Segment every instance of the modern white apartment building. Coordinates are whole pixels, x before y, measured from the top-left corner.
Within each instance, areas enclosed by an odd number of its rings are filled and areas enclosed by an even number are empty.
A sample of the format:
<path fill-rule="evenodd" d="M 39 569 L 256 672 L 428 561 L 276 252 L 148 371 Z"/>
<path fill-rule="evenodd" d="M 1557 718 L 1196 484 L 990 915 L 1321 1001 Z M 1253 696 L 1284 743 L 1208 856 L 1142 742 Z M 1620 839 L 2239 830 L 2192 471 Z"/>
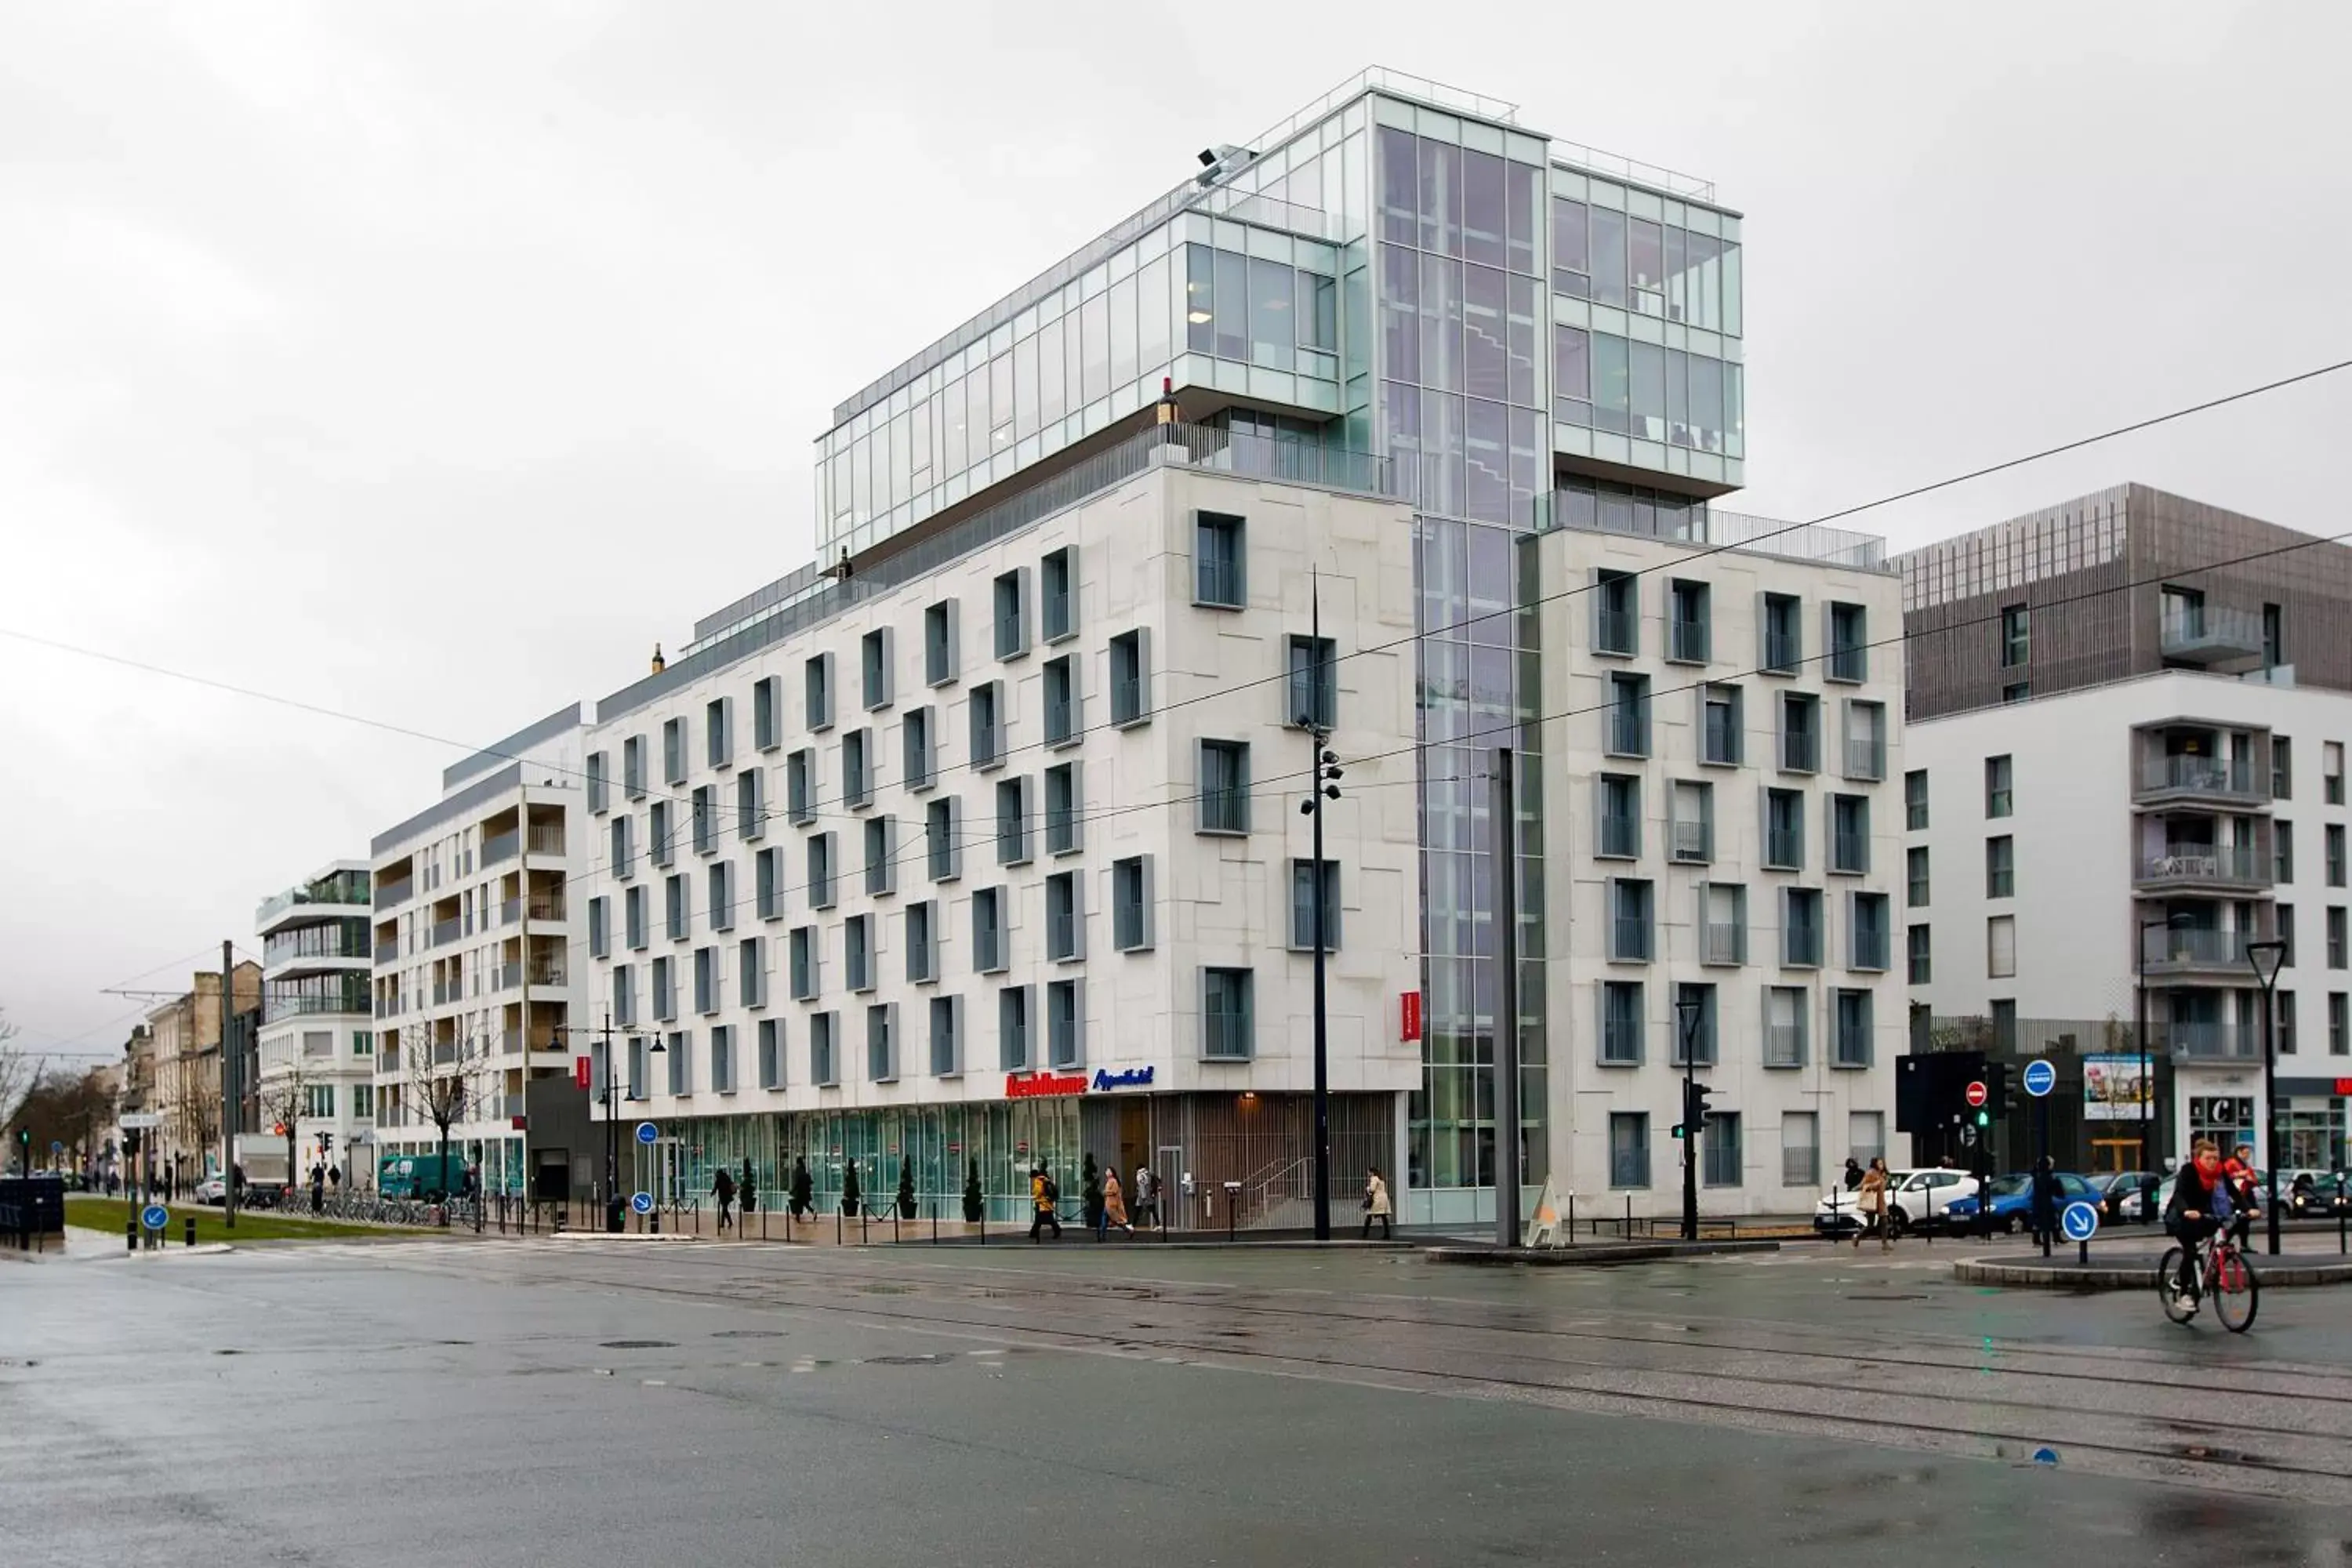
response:
<path fill-rule="evenodd" d="M 2173 1156 L 2200 1134 L 2265 1145 L 2261 987 L 2246 943 L 2278 937 L 2289 947 L 2274 989 L 2284 1160 L 2325 1166 L 2342 1157 L 2352 1074 L 2345 756 L 2352 721 L 2352 552 L 2272 524 L 2129 485 L 1901 557 L 1910 607 L 1913 711 L 1907 736 L 1906 967 L 1925 1043 L 1973 1043 L 2012 1058 L 2049 1055 L 2060 1071 L 2052 1131 L 2057 1158 L 2109 1170 Z M 2139 1092 L 2143 1050 L 2152 1093 Z"/>
<path fill-rule="evenodd" d="M 313 1164 L 335 1165 L 363 1184 L 373 1176 L 376 1023 L 373 1016 L 370 872 L 364 861 L 338 861 L 260 903 L 256 928 L 262 946 L 262 1005 L 255 1117 L 239 1140 L 239 1158 L 251 1180 L 301 1180 Z"/>
<path fill-rule="evenodd" d="M 440 1133 L 428 1110 L 436 1095 L 462 1110 L 450 1131 L 451 1145 L 478 1165 L 487 1191 L 524 1191 L 523 1086 L 528 1078 L 569 1072 L 572 1048 L 562 1031 L 576 1020 L 581 910 L 570 887 L 580 841 L 583 769 L 580 709 L 574 703 L 445 771 L 440 802 L 374 837 L 371 848 L 377 1156 L 437 1149 Z"/>
<path fill-rule="evenodd" d="M 1815 529 L 1727 549 L 1664 537 L 1558 529 L 1535 542 L 1541 607 L 1543 840 L 1553 1168 L 1581 1202 L 1608 1209 L 1633 1193 L 1678 1200 L 1685 1033 L 1696 1078 L 1712 1089 L 1709 1124 L 1697 1145 L 1706 1213 L 1806 1211 L 1828 1165 L 1885 1152 L 1891 1129 L 1893 1064 L 1906 1042 L 1901 976 L 1893 970 L 1902 828 L 1894 778 L 1902 752 L 1902 662 L 1894 647 L 1901 593 L 1874 539 Z"/>

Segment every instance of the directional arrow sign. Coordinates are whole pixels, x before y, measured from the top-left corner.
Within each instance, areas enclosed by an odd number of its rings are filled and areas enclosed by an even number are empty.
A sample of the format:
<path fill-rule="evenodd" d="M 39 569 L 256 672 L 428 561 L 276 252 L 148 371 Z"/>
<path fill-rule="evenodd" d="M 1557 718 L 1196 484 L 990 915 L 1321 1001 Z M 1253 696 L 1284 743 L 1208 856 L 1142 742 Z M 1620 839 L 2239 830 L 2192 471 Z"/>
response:
<path fill-rule="evenodd" d="M 2091 1239 L 2098 1228 L 2099 1217 L 2097 1206 L 2090 1202 L 2078 1200 L 2068 1205 L 2061 1215 L 2062 1230 L 2068 1240 L 2084 1243 Z"/>
<path fill-rule="evenodd" d="M 633 1211 L 638 1215 L 643 1215 L 650 1213 L 655 1205 L 649 1193 L 638 1192 L 632 1196 L 630 1202 Z"/>
<path fill-rule="evenodd" d="M 152 1231 L 163 1231 L 169 1224 L 169 1213 L 165 1205 L 159 1204 L 146 1205 L 142 1210 L 141 1217 L 143 1227 Z"/>
<path fill-rule="evenodd" d="M 1985 1082 L 1981 1080 L 1974 1080 L 1968 1084 L 1965 1093 L 1966 1103 L 1972 1109 L 1984 1107 L 1988 1098 L 1988 1090 Z"/>
<path fill-rule="evenodd" d="M 2055 1083 L 2054 1067 L 2046 1059 L 2037 1058 L 2026 1064 L 2022 1077 L 2022 1083 L 2027 1094 L 2036 1098 L 2047 1097 L 2052 1091 Z"/>

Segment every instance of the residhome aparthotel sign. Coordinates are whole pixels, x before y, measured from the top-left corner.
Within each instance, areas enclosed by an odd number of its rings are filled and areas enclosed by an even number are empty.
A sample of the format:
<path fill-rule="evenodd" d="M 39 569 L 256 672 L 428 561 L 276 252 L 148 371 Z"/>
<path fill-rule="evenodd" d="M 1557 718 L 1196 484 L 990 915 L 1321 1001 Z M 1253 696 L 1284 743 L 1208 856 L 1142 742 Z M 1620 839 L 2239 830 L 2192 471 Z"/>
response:
<path fill-rule="evenodd" d="M 1114 1071 L 1103 1068 L 1097 1069 L 1090 1079 L 1085 1073 L 1058 1074 L 1048 1072 L 1007 1075 L 1004 1091 L 1006 1099 L 1076 1096 L 1089 1092 L 1108 1092 L 1126 1088 L 1152 1086 L 1155 1068 L 1147 1066 Z"/>

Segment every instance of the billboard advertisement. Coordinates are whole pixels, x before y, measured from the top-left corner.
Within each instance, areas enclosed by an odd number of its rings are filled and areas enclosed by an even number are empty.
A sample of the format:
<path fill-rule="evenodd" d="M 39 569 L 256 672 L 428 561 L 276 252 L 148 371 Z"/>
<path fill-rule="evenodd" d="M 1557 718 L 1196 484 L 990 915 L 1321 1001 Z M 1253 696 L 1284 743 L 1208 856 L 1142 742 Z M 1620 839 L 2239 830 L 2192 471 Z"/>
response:
<path fill-rule="evenodd" d="M 2084 1057 L 2084 1116 L 2086 1121 L 2139 1121 L 2153 1110 L 2149 1079 L 2138 1055 L 2101 1054 Z"/>

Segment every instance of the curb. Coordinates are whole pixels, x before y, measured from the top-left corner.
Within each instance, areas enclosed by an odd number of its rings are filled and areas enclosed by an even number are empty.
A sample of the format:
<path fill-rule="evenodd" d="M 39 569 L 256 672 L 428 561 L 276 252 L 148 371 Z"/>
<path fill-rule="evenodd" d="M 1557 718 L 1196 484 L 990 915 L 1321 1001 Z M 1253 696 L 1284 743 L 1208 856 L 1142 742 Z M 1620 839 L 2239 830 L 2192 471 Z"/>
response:
<path fill-rule="evenodd" d="M 1727 1240 L 1689 1242 L 1621 1244 L 1603 1247 L 1570 1247 L 1556 1248 L 1440 1247 L 1425 1248 L 1423 1256 L 1431 1263 L 1496 1267 L 1602 1267 L 1672 1260 L 1684 1258 L 1722 1254 L 1779 1251 L 1781 1245 L 1778 1240 Z"/>
<path fill-rule="evenodd" d="M 1959 1283 L 2057 1290 L 2153 1290 L 2157 1260 L 2150 1259 L 2135 1266 L 2053 1267 L 2035 1261 L 1958 1260 L 1953 1266 L 1955 1279 Z M 2263 1257 L 2254 1259 L 2259 1281 L 2263 1288 L 2297 1288 L 2352 1284 L 2352 1262 L 2300 1263 Z"/>

